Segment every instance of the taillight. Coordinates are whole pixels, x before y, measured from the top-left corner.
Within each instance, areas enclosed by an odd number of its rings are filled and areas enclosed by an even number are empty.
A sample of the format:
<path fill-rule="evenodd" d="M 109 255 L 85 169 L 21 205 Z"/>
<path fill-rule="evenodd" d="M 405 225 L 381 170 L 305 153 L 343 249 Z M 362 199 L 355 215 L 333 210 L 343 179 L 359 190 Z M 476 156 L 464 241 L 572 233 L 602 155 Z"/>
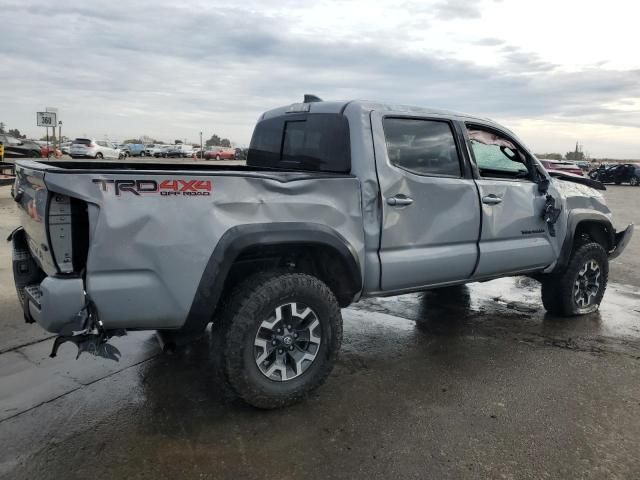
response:
<path fill-rule="evenodd" d="M 50 244 L 55 262 L 61 273 L 71 273 L 73 270 L 72 257 L 72 235 L 71 212 L 70 197 L 59 194 L 53 194 L 50 199 L 47 223 L 50 239 Z"/>

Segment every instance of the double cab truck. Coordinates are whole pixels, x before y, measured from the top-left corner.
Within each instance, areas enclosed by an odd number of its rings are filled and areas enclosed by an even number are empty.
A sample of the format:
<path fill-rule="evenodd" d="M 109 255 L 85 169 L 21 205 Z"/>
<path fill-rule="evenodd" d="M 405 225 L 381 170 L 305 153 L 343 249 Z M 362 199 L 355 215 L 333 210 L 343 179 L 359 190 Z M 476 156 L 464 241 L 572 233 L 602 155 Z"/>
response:
<path fill-rule="evenodd" d="M 242 399 L 259 408 L 277 408 L 296 402 L 323 383 L 331 371 L 342 342 L 342 309 L 363 297 L 395 295 L 525 274 L 540 281 L 543 306 L 554 316 L 586 315 L 599 308 L 607 285 L 609 259 L 620 255 L 631 238 L 633 226 L 617 232 L 597 181 L 560 172 L 547 172 L 518 136 L 491 120 L 445 111 L 360 101 L 326 102 L 310 96 L 305 101 L 265 112 L 255 127 L 245 165 L 127 163 L 18 161 L 13 195 L 21 213 L 22 225 L 12 233 L 14 280 L 26 320 L 57 334 L 52 355 L 63 342 L 74 342 L 80 350 L 108 357 L 117 355 L 109 339 L 128 330 L 156 330 L 163 345 L 175 347 L 197 337 L 213 322 L 215 335 L 221 335 L 220 353 L 227 382 Z"/>

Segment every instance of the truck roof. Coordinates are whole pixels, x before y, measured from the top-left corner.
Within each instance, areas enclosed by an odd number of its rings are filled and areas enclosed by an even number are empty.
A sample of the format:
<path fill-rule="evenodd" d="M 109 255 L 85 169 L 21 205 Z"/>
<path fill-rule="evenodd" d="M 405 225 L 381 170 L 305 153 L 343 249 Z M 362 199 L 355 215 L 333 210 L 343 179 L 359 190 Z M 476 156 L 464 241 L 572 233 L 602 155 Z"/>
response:
<path fill-rule="evenodd" d="M 384 103 L 366 100 L 349 100 L 347 101 L 318 101 L 308 103 L 310 113 L 344 113 L 347 107 L 350 109 L 359 109 L 366 112 L 375 111 L 384 111 L 403 112 L 415 114 L 434 115 L 467 120 L 476 120 L 485 123 L 495 123 L 492 120 L 463 113 L 426 107 L 421 107 L 398 104 Z M 260 120 L 282 115 L 288 112 L 293 105 L 300 105 L 300 103 L 296 103 L 289 105 L 280 107 L 266 111 L 260 118 Z"/>
<path fill-rule="evenodd" d="M 315 101 L 306 103 L 309 113 L 324 113 L 343 114 L 348 109 L 350 114 L 359 111 L 363 113 L 367 113 L 373 111 L 387 111 L 401 114 L 404 113 L 414 115 L 437 116 L 455 120 L 476 122 L 497 128 L 497 129 L 505 131 L 517 138 L 514 132 L 502 125 L 488 118 L 476 116 L 464 113 L 433 108 L 412 106 L 408 105 L 387 103 L 365 100 L 350 100 L 346 101 Z M 298 107 L 304 104 L 301 101 L 288 105 L 269 110 L 262 114 L 259 120 L 281 116 L 291 111 L 292 107 Z"/>

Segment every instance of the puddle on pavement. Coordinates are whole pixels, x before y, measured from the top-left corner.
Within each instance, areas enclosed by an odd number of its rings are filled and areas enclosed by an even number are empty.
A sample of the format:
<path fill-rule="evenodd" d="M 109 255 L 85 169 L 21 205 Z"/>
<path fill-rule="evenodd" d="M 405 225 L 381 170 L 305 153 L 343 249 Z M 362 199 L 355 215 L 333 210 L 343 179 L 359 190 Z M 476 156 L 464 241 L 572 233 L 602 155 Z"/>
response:
<path fill-rule="evenodd" d="M 416 321 L 420 327 L 429 333 L 443 335 L 462 335 L 479 331 L 510 329 L 514 332 L 526 331 L 547 336 L 590 336 L 640 338 L 640 292 L 634 287 L 611 283 L 608 288 L 599 312 L 593 314 L 568 318 L 555 317 L 546 313 L 542 305 L 539 282 L 525 277 L 515 277 L 393 297 L 365 299 L 352 307 L 358 310 L 369 310 Z"/>

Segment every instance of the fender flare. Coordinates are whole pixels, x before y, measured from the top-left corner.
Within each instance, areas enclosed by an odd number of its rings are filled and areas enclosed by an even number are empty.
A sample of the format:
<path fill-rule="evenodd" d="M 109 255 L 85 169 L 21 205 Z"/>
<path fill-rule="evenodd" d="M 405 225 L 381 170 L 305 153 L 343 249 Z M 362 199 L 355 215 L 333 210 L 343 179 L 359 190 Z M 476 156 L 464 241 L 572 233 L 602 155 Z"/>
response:
<path fill-rule="evenodd" d="M 285 222 L 283 223 L 266 223 L 238 225 L 227 230 L 220 239 L 207 263 L 195 294 L 189 313 L 183 326 L 179 331 L 190 332 L 201 332 L 211 320 L 223 290 L 225 282 L 234 262 L 245 249 L 258 245 L 310 244 L 330 247 L 337 251 L 347 267 L 353 287 L 354 297 L 362 288 L 362 277 L 356 249 L 339 233 L 326 225 L 308 222 Z"/>
<path fill-rule="evenodd" d="M 568 213 L 566 234 L 562 245 L 560 254 L 557 262 L 554 271 L 561 270 L 567 266 L 573 247 L 575 233 L 579 224 L 585 221 L 601 224 L 608 231 L 608 245 L 606 248 L 608 254 L 615 244 L 615 230 L 609 218 L 603 213 L 590 210 L 583 211 L 577 210 L 573 210 Z"/>

